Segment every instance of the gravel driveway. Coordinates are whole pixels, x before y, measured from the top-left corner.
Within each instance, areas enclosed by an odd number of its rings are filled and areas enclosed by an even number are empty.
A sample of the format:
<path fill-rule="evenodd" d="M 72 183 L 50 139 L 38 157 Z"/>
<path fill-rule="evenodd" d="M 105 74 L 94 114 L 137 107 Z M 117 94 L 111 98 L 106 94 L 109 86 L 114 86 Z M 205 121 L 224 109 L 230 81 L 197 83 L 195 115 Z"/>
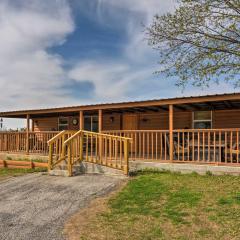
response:
<path fill-rule="evenodd" d="M 86 206 L 90 200 L 97 196 L 104 195 L 115 187 L 121 180 L 119 177 L 106 176 L 102 175 L 82 175 L 69 178 L 67 177 L 54 177 L 37 173 L 9 179 L 4 181 L 0 181 L 0 239 L 9 240 L 51 240 L 55 239 L 59 240 L 64 239 L 62 232 L 64 223 L 67 219 L 70 216 L 80 208 Z"/>

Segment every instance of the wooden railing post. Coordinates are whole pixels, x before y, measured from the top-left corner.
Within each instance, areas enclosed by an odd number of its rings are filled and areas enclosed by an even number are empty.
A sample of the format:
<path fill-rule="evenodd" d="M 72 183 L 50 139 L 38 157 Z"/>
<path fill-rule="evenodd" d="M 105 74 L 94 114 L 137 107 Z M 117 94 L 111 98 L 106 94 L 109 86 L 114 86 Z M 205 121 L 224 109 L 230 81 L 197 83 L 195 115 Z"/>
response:
<path fill-rule="evenodd" d="M 29 114 L 27 114 L 27 118 L 25 119 L 27 119 L 26 134 L 26 153 L 29 154 L 29 129 L 30 125 L 29 127 L 30 122 L 30 118 Z"/>
<path fill-rule="evenodd" d="M 6 151 L 10 150 L 8 148 L 9 143 L 8 145 L 8 135 L 7 132 L 4 136 L 5 141 L 3 142 L 5 143 L 4 146 L 5 151 Z"/>
<path fill-rule="evenodd" d="M 53 156 L 53 146 L 51 143 L 49 146 L 49 156 L 48 165 L 48 169 L 49 171 L 52 170 Z"/>
<path fill-rule="evenodd" d="M 80 150 L 79 157 L 80 161 L 83 161 L 83 148 L 84 136 L 83 131 L 80 136 Z"/>
<path fill-rule="evenodd" d="M 6 168 L 7 168 L 7 161 L 5 160 L 3 160 L 3 167 Z"/>
<path fill-rule="evenodd" d="M 72 151 L 71 146 L 72 148 L 71 144 L 72 143 L 68 144 L 68 176 L 72 176 Z"/>
<path fill-rule="evenodd" d="M 66 156 L 66 147 L 64 146 L 65 136 L 64 134 L 63 134 L 60 139 L 61 140 L 59 140 L 62 147 L 60 157 L 63 158 Z"/>
<path fill-rule="evenodd" d="M 20 149 L 20 138 L 19 133 L 17 133 L 16 140 L 16 145 L 17 145 L 16 147 L 17 153 Z"/>
<path fill-rule="evenodd" d="M 102 159 L 103 145 L 103 139 L 101 135 L 99 137 L 99 159 L 100 163 L 102 163 Z M 98 130 L 100 134 L 102 131 L 102 111 L 103 110 L 99 109 L 98 114 Z"/>
<path fill-rule="evenodd" d="M 129 140 L 125 139 L 124 142 L 124 174 L 128 175 L 129 171 Z"/>
<path fill-rule="evenodd" d="M 32 160 L 30 160 L 30 166 L 32 170 L 33 168 L 34 170 L 35 166 Z"/>
<path fill-rule="evenodd" d="M 171 105 L 173 104 L 169 105 L 169 154 L 170 162 L 173 162 L 173 152 L 174 148 L 173 143 L 173 105 Z"/>

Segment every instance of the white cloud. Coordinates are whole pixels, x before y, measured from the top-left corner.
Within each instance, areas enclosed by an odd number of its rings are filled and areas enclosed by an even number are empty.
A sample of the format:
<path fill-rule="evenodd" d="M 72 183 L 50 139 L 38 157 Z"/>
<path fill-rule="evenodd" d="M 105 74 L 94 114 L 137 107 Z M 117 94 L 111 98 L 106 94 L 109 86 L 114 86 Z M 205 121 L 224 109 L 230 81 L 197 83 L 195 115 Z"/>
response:
<path fill-rule="evenodd" d="M 107 27 L 111 22 L 115 27 L 120 24 L 116 22 L 116 18 L 122 25 L 123 23 L 126 31 L 121 34 L 127 34 L 127 42 L 122 50 L 122 55 L 119 59 L 107 60 L 101 59 L 100 63 L 93 59 L 82 61 L 80 60 L 72 69 L 69 74 L 69 77 L 80 82 L 83 82 L 87 80 L 94 84 L 95 88 L 95 94 L 92 100 L 105 101 L 119 101 L 122 99 L 126 100 L 137 97 L 137 91 L 143 92 L 138 88 L 143 85 L 147 91 L 147 83 L 151 83 L 154 71 L 157 67 L 156 62 L 154 59 L 156 55 L 144 40 L 143 23 L 148 25 L 155 13 L 161 13 L 172 10 L 174 4 L 174 0 L 167 1 L 151 0 L 130 0 L 132 1 L 124 0 L 97 0 L 96 10 L 98 19 L 101 24 L 105 24 Z M 135 95 L 130 97 L 129 92 L 133 93 L 132 89 L 135 89 Z M 124 18 L 127 10 L 128 14 L 128 22 Z"/>
<path fill-rule="evenodd" d="M 126 9 L 130 11 L 144 14 L 147 18 L 152 18 L 153 14 L 160 13 L 158 14 L 164 13 L 173 9 L 175 4 L 176 4 L 176 0 L 167 0 L 169 1 L 161 0 L 140 0 L 142 1 L 136 0 L 130 0 L 132 1 L 126 0 L 117 0 L 119 1 L 113 0 L 98 0 L 98 3 L 99 7 L 113 7 L 113 6 L 119 9 Z"/>
<path fill-rule="evenodd" d="M 103 101 L 119 101 L 122 99 L 129 99 L 132 97 L 127 94 L 131 88 L 136 88 L 139 81 L 143 81 L 147 82 L 147 78 L 152 74 L 153 70 L 152 68 L 137 69 L 124 62 L 118 62 L 112 63 L 108 61 L 102 63 L 94 61 L 90 61 L 86 62 L 80 63 L 73 67 L 69 74 L 69 78 L 80 82 L 89 81 L 95 86 L 94 95 L 93 100 Z"/>
<path fill-rule="evenodd" d="M 160 14 L 173 9 L 175 4 L 175 0 L 95 0 L 96 5 L 91 4 L 90 13 L 83 12 L 100 24 L 112 25 L 113 30 L 121 24 L 122 34 L 127 34 L 127 41 L 123 48 L 121 57 L 105 60 L 104 55 L 99 62 L 95 59 L 79 60 L 72 65 L 60 56 L 49 52 L 48 49 L 54 46 L 62 44 L 67 40 L 67 36 L 74 32 L 74 22 L 69 4 L 74 1 L 70 0 L 0 0 L 0 28 L 1 32 L 0 45 L 0 86 L 1 90 L 0 101 L 0 111 L 28 108 L 48 107 L 55 106 L 96 102 L 117 101 L 135 99 L 157 98 L 183 95 L 180 90 L 173 86 L 174 81 L 157 78 L 152 74 L 157 68 L 157 55 L 147 44 L 144 40 L 144 34 L 142 24 L 148 25 L 156 13 Z M 66 93 L 62 87 L 71 80 L 79 82 L 91 82 L 94 86 L 94 91 L 91 100 L 81 100 L 81 103 L 69 96 L 65 96 Z M 229 91 L 233 89 L 226 83 L 224 88 L 217 87 L 204 93 Z M 184 96 L 190 92 L 197 95 L 199 91 L 190 89 Z M 71 66 L 69 71 L 64 68 L 65 63 Z M 74 0 L 82 6 L 84 1 Z M 17 123 L 12 122 L 12 126 Z"/>
<path fill-rule="evenodd" d="M 146 78 L 152 75 L 153 68 L 148 64 L 140 69 L 136 64 L 139 60 L 144 63 L 149 59 L 146 54 L 149 54 L 151 50 L 144 46 L 140 28 L 142 19 L 150 19 L 155 9 L 159 8 L 162 12 L 172 5 L 157 0 L 145 1 L 112 1 L 106 0 L 98 3 L 104 8 L 109 8 L 112 13 L 111 15 L 112 19 L 117 18 L 117 13 L 121 15 L 118 8 L 127 10 L 131 12 L 135 12 L 137 16 L 141 16 L 137 20 L 129 15 L 130 20 L 125 27 L 128 34 L 128 42 L 123 50 L 123 58 L 119 60 L 98 62 L 94 59 L 90 59 L 86 61 L 79 60 L 68 73 L 63 67 L 66 62 L 61 56 L 55 55 L 48 52 L 48 48 L 63 43 L 66 39 L 67 35 L 73 32 L 74 28 L 73 20 L 68 2 L 64 0 L 48 1 L 29 0 L 17 1 L 3 0 L 0 4 L 0 27 L 1 31 L 0 46 L 0 87 L 5 90 L 0 97 L 1 103 L 0 110 L 7 110 L 25 108 L 31 108 L 71 104 L 76 102 L 71 96 L 63 98 L 62 95 L 64 90 L 60 88 L 71 78 L 78 81 L 91 81 L 94 85 L 95 92 L 90 101 L 116 101 L 121 99 L 132 98 L 127 95 L 130 89 L 140 81 L 146 81 Z M 104 20 L 104 15 L 100 17 Z M 94 11 L 90 14 L 94 15 Z"/>
<path fill-rule="evenodd" d="M 117 0 L 98 0 L 98 15 L 103 23 L 104 22 L 105 10 L 111 8 L 108 12 L 112 12 L 111 16 L 120 20 L 124 10 L 128 11 L 131 16 L 128 20 L 128 22 L 125 27 L 128 35 L 128 43 L 124 49 L 125 55 L 129 60 L 133 60 L 137 62 L 146 61 L 150 58 L 155 55 L 151 48 L 147 44 L 145 40 L 144 30 L 144 26 L 148 26 L 152 20 L 154 15 L 158 14 L 162 14 L 173 11 L 177 3 L 176 0 L 140 0 Z M 100 13 L 102 9 L 102 14 Z"/>
<path fill-rule="evenodd" d="M 65 72 L 62 66 L 63 62 L 62 57 L 48 53 L 47 49 L 55 45 L 62 44 L 68 34 L 74 30 L 74 25 L 67 2 L 62 0 L 54 1 L 50 4 L 48 0 L 40 1 L 23 1 L 19 4 L 14 4 L 14 1 L 7 1 L 3 0 L 0 4 L 0 27 L 1 31 L 0 46 L 0 88 L 4 90 L 1 94 L 0 98 L 1 102 L 0 110 L 7 110 L 19 108 L 34 107 L 51 103 L 63 102 L 59 96 L 59 87 L 65 82 Z"/>

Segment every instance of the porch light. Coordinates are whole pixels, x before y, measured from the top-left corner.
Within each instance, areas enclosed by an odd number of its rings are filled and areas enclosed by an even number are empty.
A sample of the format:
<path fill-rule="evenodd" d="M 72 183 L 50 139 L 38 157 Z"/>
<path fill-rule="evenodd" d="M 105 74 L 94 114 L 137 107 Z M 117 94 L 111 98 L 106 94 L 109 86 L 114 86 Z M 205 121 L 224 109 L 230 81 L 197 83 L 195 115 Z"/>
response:
<path fill-rule="evenodd" d="M 146 118 L 142 118 L 142 122 L 146 122 L 150 120 Z"/>
<path fill-rule="evenodd" d="M 114 117 L 112 115 L 110 118 L 110 122 L 114 122 Z"/>

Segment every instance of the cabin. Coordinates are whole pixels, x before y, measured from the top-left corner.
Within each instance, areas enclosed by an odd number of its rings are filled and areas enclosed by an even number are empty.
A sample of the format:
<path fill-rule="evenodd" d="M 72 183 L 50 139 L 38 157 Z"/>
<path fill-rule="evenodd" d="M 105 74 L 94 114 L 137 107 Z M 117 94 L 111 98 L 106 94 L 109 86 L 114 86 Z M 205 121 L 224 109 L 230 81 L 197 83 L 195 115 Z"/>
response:
<path fill-rule="evenodd" d="M 232 93 L 230 94 L 224 94 L 188 97 L 161 99 L 142 101 L 114 103 L 110 103 L 42 109 L 0 112 L 0 117 L 5 118 L 13 118 L 26 119 L 26 131 L 18 132 L 0 132 L 0 152 L 21 153 L 43 155 L 48 155 L 50 150 L 56 156 L 58 146 L 53 146 L 53 149 L 49 149 L 49 141 L 55 137 L 60 133 L 65 131 L 68 135 L 62 142 L 81 130 L 86 132 L 84 147 L 84 151 L 88 159 L 92 159 L 96 156 L 96 152 L 101 150 L 101 156 L 104 155 L 106 159 L 111 159 L 122 154 L 127 154 L 130 161 L 164 162 L 179 163 L 192 163 L 222 165 L 240 166 L 240 141 L 239 137 L 240 125 L 240 93 Z M 121 140 L 125 139 L 129 139 L 128 153 L 122 153 L 123 146 Z M 96 133 L 103 134 L 99 139 L 92 136 Z M 110 141 L 107 136 L 116 136 Z"/>

